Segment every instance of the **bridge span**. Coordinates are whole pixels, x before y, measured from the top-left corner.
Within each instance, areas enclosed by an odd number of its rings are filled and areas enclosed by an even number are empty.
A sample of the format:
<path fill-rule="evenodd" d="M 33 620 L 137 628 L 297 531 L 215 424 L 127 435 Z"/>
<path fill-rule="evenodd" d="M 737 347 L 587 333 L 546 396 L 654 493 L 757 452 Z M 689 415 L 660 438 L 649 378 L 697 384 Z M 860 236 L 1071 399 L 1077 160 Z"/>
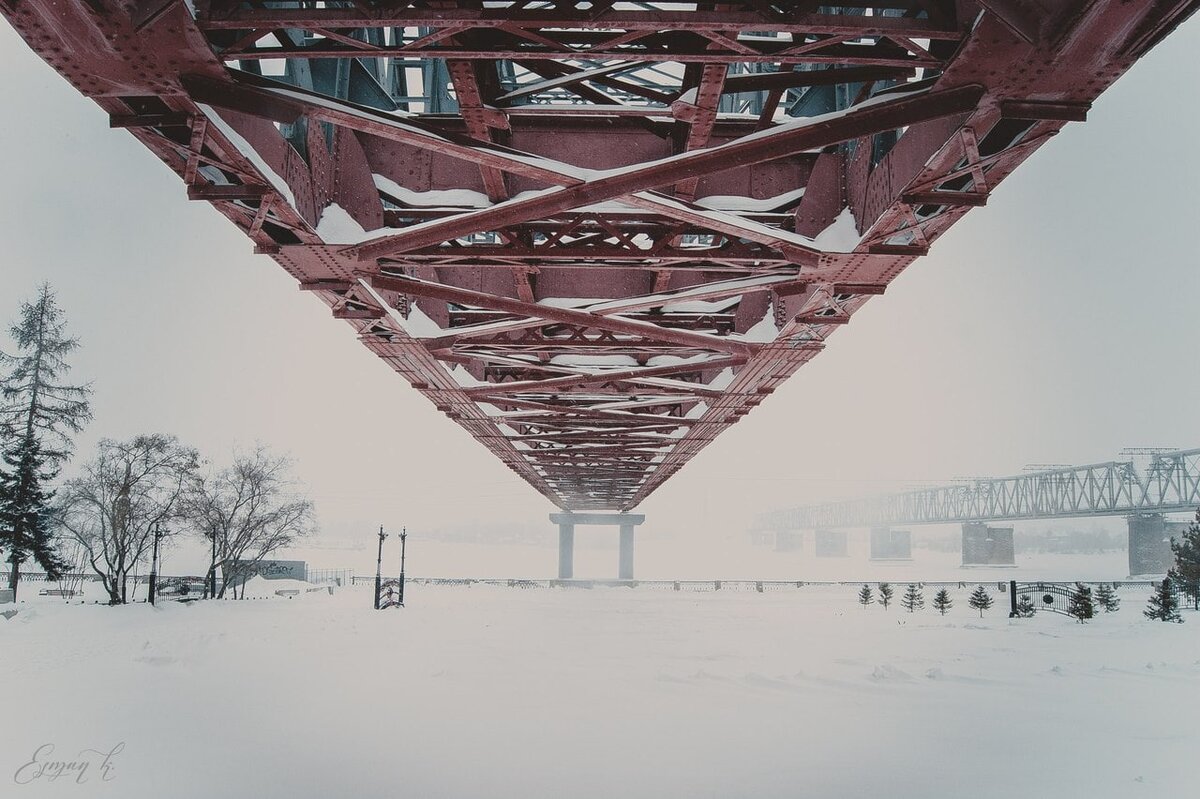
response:
<path fill-rule="evenodd" d="M 1197 8 L 1197 0 L 1058 0 L 872 0 L 841 5 L 763 2 L 698 3 L 556 0 L 449 3 L 426 0 L 0 0 L 0 13 L 39 56 L 182 181 L 181 196 L 211 204 L 394 371 L 563 512 L 630 511 L 824 348 L 832 335 L 1069 122 L 1083 122 L 1094 99 Z"/>
<path fill-rule="evenodd" d="M 1107 516 L 1126 516 L 1129 521 L 1131 574 L 1159 573 L 1170 551 L 1161 546 L 1173 529 L 1163 514 L 1196 511 L 1200 506 L 1200 449 L 1153 452 L 1146 467 L 1139 469 L 1132 458 L 1082 466 L 1068 466 L 1039 470 L 1008 477 L 979 479 L 891 494 L 767 512 L 756 517 L 755 530 L 831 530 L 854 527 L 890 528 L 895 525 L 964 523 L 964 558 L 978 535 L 994 542 L 1005 536 L 983 523 L 1023 520 Z M 1011 557 L 1011 528 L 1007 528 L 1009 541 L 996 546 Z"/>

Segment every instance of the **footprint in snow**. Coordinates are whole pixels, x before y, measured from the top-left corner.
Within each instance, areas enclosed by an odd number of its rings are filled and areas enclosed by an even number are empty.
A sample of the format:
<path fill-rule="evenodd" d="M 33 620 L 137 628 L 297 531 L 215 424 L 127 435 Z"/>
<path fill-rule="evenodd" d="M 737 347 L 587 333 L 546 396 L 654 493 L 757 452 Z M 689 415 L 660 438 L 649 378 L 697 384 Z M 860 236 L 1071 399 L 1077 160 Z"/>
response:
<path fill-rule="evenodd" d="M 690 676 L 690 680 L 694 682 L 703 680 L 707 681 L 728 682 L 728 678 L 723 677 L 706 671 L 701 669 Z"/>
<path fill-rule="evenodd" d="M 783 680 L 772 678 L 756 673 L 750 673 L 743 676 L 742 682 L 750 686 L 765 688 L 774 690 L 791 691 L 798 690 L 795 686 Z"/>
<path fill-rule="evenodd" d="M 164 666 L 172 664 L 176 662 L 176 658 L 165 656 L 141 656 L 134 658 L 135 661 L 155 666 Z"/>
<path fill-rule="evenodd" d="M 911 681 L 912 677 L 907 673 L 890 665 L 885 664 L 875 667 L 871 675 L 872 679 L 879 681 L 889 680 L 900 681 Z"/>

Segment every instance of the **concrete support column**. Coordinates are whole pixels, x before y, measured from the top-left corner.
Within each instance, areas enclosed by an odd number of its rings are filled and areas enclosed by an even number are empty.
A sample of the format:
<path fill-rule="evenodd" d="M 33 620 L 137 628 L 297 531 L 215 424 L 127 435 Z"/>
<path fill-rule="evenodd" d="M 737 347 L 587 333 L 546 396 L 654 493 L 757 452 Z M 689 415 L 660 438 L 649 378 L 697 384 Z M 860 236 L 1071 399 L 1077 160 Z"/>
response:
<path fill-rule="evenodd" d="M 962 524 L 962 566 L 1011 566 L 1015 564 L 1014 532 L 1012 527 L 992 527 L 983 522 L 967 522 Z"/>
<path fill-rule="evenodd" d="M 565 521 L 559 521 L 559 556 L 558 579 L 573 579 L 573 573 L 574 523 Z"/>
<path fill-rule="evenodd" d="M 1175 558 L 1170 546 L 1171 537 L 1180 537 L 1188 525 L 1184 522 L 1167 521 L 1162 513 L 1143 513 L 1127 516 L 1128 530 L 1128 555 L 1130 576 L 1155 576 L 1164 574 L 1173 566 Z"/>
<path fill-rule="evenodd" d="M 559 526 L 559 579 L 573 579 L 573 555 L 574 533 L 575 525 L 615 525 L 620 527 L 619 578 L 625 580 L 633 580 L 633 542 L 634 528 L 646 520 L 643 514 L 599 512 L 579 512 L 565 511 L 550 514 L 549 519 Z"/>
<path fill-rule="evenodd" d="M 633 563 L 634 559 L 634 526 L 630 524 L 622 524 L 620 528 L 619 551 L 619 580 L 632 580 L 634 575 Z"/>

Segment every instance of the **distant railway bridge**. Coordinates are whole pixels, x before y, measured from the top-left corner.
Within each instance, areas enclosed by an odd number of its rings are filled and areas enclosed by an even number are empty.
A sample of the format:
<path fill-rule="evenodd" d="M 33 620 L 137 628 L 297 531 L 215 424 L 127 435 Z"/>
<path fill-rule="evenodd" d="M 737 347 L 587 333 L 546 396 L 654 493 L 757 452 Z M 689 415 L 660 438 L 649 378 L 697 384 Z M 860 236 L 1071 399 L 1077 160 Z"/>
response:
<path fill-rule="evenodd" d="M 900 525 L 963 523 L 964 564 L 972 565 L 972 555 L 982 556 L 982 563 L 1012 561 L 1011 527 L 1006 533 L 987 527 L 986 522 L 1097 516 L 1128 516 L 1131 575 L 1163 572 L 1170 551 L 1162 545 L 1178 528 L 1176 523 L 1166 521 L 1163 514 L 1194 511 L 1200 507 L 1200 449 L 1150 452 L 1147 466 L 1139 469 L 1132 458 L 1082 466 L 1067 466 L 1037 470 L 1010 477 L 980 479 L 886 495 L 781 510 L 760 514 L 753 526 L 759 530 L 790 531 L 869 527 L 881 530 Z"/>

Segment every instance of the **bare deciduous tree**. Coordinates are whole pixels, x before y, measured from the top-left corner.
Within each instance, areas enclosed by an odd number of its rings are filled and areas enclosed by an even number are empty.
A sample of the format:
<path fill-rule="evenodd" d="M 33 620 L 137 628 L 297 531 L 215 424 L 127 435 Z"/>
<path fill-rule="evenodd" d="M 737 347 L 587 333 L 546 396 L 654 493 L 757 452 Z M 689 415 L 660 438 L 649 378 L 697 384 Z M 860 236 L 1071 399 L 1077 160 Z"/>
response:
<path fill-rule="evenodd" d="M 150 555 L 156 526 L 160 525 L 166 530 L 168 523 L 179 516 L 181 500 L 198 465 L 196 451 L 179 443 L 174 436 L 152 434 L 139 436 L 124 442 L 101 440 L 95 458 L 84 467 L 80 476 L 68 482 L 59 494 L 58 519 L 65 531 L 84 548 L 87 562 L 100 577 L 112 604 L 124 604 L 128 599 L 128 576 Z"/>
<path fill-rule="evenodd" d="M 272 455 L 263 445 L 248 453 L 235 455 L 233 465 L 214 473 L 194 476 L 186 504 L 186 514 L 193 527 L 215 545 L 214 570 L 219 567 L 223 576 L 217 597 L 223 598 L 228 590 L 244 584 L 262 560 L 313 530 L 313 506 L 310 500 L 297 494 L 298 486 L 290 471 L 292 463 L 288 457 Z"/>

